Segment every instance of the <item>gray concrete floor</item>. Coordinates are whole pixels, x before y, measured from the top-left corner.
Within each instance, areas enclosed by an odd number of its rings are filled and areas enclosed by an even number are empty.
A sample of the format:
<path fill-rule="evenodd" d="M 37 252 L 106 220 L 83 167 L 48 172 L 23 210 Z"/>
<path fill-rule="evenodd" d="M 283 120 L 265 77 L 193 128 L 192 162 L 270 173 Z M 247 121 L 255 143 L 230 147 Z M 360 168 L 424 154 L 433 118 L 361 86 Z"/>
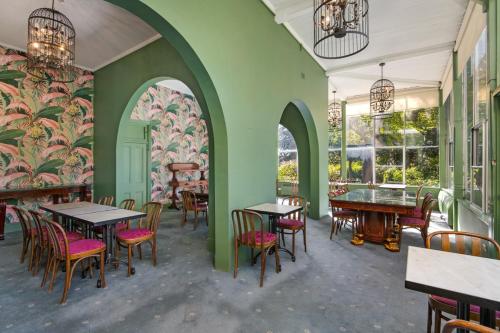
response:
<path fill-rule="evenodd" d="M 326 217 L 320 221 L 308 220 L 308 252 L 304 254 L 301 235 L 298 243 L 297 260 L 294 264 L 288 256 L 282 256 L 282 273 L 276 274 L 274 270 L 274 258 L 269 257 L 263 289 L 258 287 L 259 266 L 253 267 L 246 261 L 240 263 L 240 272 L 236 280 L 231 273 L 215 271 L 212 267 L 212 259 L 207 250 L 207 227 L 203 224 L 194 232 L 190 224 L 183 228 L 179 228 L 180 214 L 169 210 L 163 217 L 158 235 L 159 261 L 157 268 L 151 265 L 149 248 L 143 249 L 145 257 L 142 261 L 134 258 L 137 275 L 127 278 L 125 264 L 117 270 L 107 267 L 106 276 L 108 288 L 96 289 L 96 279 L 82 279 L 75 273 L 66 305 L 58 305 L 62 292 L 63 274 L 59 275 L 52 293 L 40 288 L 41 274 L 33 278 L 27 271 L 27 266 L 19 263 L 21 234 L 8 234 L 7 240 L 0 242 L 0 332 L 264 332 L 424 332 L 426 323 L 426 295 L 404 289 L 404 280 L 407 249 L 408 245 L 423 246 L 420 234 L 405 232 L 402 250 L 399 254 L 388 252 L 382 246 L 368 243 L 361 247 L 355 247 L 350 244 L 350 229 L 345 229 L 330 242 L 329 237 L 330 219 Z"/>

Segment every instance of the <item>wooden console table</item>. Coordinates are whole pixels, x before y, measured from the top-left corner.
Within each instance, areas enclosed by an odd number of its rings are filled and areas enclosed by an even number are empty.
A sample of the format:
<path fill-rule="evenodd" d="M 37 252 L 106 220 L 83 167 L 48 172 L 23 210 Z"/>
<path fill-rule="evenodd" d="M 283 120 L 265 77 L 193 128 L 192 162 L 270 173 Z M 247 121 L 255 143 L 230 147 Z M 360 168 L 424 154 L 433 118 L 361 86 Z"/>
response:
<path fill-rule="evenodd" d="M 173 173 L 171 181 L 168 183 L 172 188 L 172 201 L 171 208 L 179 209 L 177 202 L 179 199 L 177 195 L 177 189 L 181 188 L 188 189 L 193 189 L 199 186 L 208 186 L 208 182 L 205 178 L 205 170 L 200 170 L 199 164 L 195 163 L 171 163 L 167 165 L 169 170 Z M 197 172 L 198 170 L 200 173 L 200 180 L 182 181 L 177 179 L 177 172 Z"/>
<path fill-rule="evenodd" d="M 75 185 L 55 186 L 51 187 L 39 188 L 9 189 L 0 190 L 0 240 L 4 240 L 4 236 L 6 213 L 6 205 L 8 200 L 28 198 L 37 198 L 51 196 L 53 204 L 69 202 L 69 195 L 73 193 L 78 193 L 79 195 L 80 201 L 91 201 L 91 186 L 87 184 L 77 184 Z"/>

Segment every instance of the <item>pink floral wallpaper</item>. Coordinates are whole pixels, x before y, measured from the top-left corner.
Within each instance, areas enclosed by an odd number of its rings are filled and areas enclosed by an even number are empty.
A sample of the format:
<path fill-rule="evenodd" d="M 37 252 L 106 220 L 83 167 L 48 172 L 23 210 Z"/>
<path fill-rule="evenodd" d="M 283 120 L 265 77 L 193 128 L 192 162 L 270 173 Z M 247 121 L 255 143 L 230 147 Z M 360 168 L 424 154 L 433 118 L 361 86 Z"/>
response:
<path fill-rule="evenodd" d="M 79 69 L 75 81 L 71 83 L 52 82 L 49 74 L 45 80 L 37 79 L 26 72 L 26 59 L 24 53 L 6 48 L 0 46 L 0 189 L 33 187 L 37 188 L 56 185 L 83 183 L 92 183 L 93 169 L 92 143 L 93 139 L 93 74 Z M 32 206 L 38 202 L 28 200 L 25 204 Z M 12 212 L 8 212 L 8 220 L 13 221 Z M 39 201 L 49 200 L 46 198 Z"/>
<path fill-rule="evenodd" d="M 151 173 L 152 187 L 152 200 L 168 203 L 172 189 L 167 185 L 173 175 L 167 168 L 167 164 L 175 162 L 194 162 L 199 164 L 202 169 L 208 170 L 208 135 L 207 124 L 203 119 L 201 110 L 196 100 L 193 96 L 181 93 L 159 85 L 153 85 L 141 96 L 131 115 L 131 119 L 151 121 L 152 125 L 152 169 Z M 178 179 L 189 179 L 193 177 L 199 179 L 199 174 L 180 174 Z"/>

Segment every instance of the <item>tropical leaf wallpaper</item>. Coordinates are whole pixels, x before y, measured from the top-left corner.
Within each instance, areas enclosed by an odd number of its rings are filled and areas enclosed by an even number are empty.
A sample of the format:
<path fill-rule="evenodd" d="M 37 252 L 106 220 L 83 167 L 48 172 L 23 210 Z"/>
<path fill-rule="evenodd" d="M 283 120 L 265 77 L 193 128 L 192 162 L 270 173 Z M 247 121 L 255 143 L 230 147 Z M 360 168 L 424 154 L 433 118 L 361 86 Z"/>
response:
<path fill-rule="evenodd" d="M 152 125 L 151 133 L 152 139 L 151 155 L 152 165 L 151 177 L 152 183 L 152 191 L 151 196 L 152 200 L 167 203 L 172 194 L 168 182 L 172 179 L 172 174 L 167 168 L 167 164 L 175 162 L 191 162 L 198 163 L 201 169 L 207 170 L 206 174 L 208 178 L 208 134 L 207 125 L 202 116 L 201 110 L 196 100 L 193 96 L 181 93 L 159 85 L 153 85 L 147 89 L 140 98 L 131 115 L 131 119 L 138 120 L 150 121 Z M 178 174 L 178 179 L 199 179 L 199 173 Z"/>
<path fill-rule="evenodd" d="M 93 169 L 92 143 L 93 139 L 93 73 L 78 69 L 77 78 L 73 83 L 65 83 L 52 82 L 49 73 L 44 81 L 27 74 L 25 53 L 5 48 L 0 46 L 0 189 L 21 188 L 33 187 L 37 188 L 58 185 L 86 183 L 92 183 Z M 12 214 L 8 213 L 8 219 L 12 220 Z M 39 199 L 44 202 L 49 199 Z M 24 204 L 31 205 L 28 201 Z"/>

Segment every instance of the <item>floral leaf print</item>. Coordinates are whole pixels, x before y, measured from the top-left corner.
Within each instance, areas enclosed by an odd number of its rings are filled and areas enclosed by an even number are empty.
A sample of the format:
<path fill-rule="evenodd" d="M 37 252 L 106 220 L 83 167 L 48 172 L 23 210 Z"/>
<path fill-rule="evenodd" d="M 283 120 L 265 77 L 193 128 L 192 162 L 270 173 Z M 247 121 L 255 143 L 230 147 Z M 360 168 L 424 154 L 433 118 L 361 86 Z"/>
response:
<path fill-rule="evenodd" d="M 57 174 L 57 168 L 65 164 L 64 160 L 60 159 L 56 159 L 54 160 L 50 160 L 44 163 L 37 168 L 35 174 L 38 175 L 45 173 L 48 173 Z"/>
<path fill-rule="evenodd" d="M 177 114 L 177 110 L 179 109 L 179 105 L 177 104 L 171 104 L 167 106 L 166 111 L 174 114 Z"/>
<path fill-rule="evenodd" d="M 92 144 L 93 138 L 90 136 L 84 136 L 75 141 L 72 145 L 72 147 L 90 147 L 91 142 Z"/>
<path fill-rule="evenodd" d="M 37 112 L 35 119 L 45 118 L 50 119 L 57 120 L 57 116 L 63 112 L 64 112 L 64 108 L 63 108 L 59 106 L 49 106 Z"/>
<path fill-rule="evenodd" d="M 89 101 L 93 100 L 91 96 L 94 94 L 93 89 L 93 88 L 89 87 L 82 87 L 73 92 L 72 98 L 80 97 Z"/>
<path fill-rule="evenodd" d="M 5 82 L 8 80 L 24 79 L 26 77 L 26 73 L 23 72 L 18 70 L 3 70 L 5 71 L 0 71 L 0 81 L 4 81 Z"/>
<path fill-rule="evenodd" d="M 0 81 L 0 91 L 4 94 L 8 96 L 15 96 L 19 95 L 19 90 L 17 87 L 7 83 L 3 82 Z"/>

